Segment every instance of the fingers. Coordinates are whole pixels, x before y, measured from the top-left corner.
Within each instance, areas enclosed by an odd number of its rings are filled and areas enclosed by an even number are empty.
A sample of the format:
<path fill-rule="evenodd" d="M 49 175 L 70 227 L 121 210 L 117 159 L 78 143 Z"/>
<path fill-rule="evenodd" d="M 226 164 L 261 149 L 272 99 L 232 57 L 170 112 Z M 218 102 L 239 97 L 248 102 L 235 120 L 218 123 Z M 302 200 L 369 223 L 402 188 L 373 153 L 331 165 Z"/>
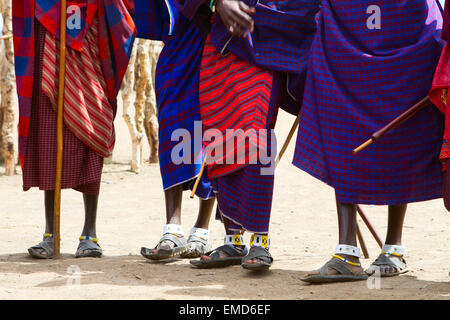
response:
<path fill-rule="evenodd" d="M 234 22 L 234 23 L 238 24 L 240 28 L 253 32 L 254 26 L 254 21 L 251 16 L 244 11 L 238 9 L 230 12 L 230 15 Z M 239 2 L 240 5 L 243 2 Z"/>
<path fill-rule="evenodd" d="M 252 7 L 250 7 L 246 4 L 244 2 L 240 1 L 239 4 L 240 9 L 249 15 L 251 15 L 255 13 L 256 11 L 256 9 Z"/>
<path fill-rule="evenodd" d="M 244 37 L 247 32 L 246 30 L 242 28 L 239 24 L 234 24 L 228 28 L 228 30 L 233 36 Z"/>
<path fill-rule="evenodd" d="M 248 6 L 243 2 L 238 0 L 221 0 L 223 1 L 218 0 L 216 4 L 216 10 L 221 17 L 224 24 L 227 28 L 230 33 L 234 36 L 245 37 L 248 32 L 253 32 L 254 28 L 254 21 L 251 16 L 255 11 L 255 9 Z"/>

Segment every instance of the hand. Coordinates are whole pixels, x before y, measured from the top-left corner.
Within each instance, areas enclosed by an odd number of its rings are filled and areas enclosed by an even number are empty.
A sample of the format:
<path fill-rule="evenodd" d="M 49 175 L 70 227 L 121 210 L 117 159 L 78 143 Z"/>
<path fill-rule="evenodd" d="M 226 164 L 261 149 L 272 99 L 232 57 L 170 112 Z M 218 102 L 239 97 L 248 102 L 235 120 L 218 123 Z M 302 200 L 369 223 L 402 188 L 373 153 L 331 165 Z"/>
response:
<path fill-rule="evenodd" d="M 255 13 L 255 9 L 248 6 L 243 2 L 239 0 L 217 0 L 216 5 L 216 11 L 220 16 L 225 26 L 230 33 L 234 36 L 245 37 L 248 32 L 253 32 L 254 28 L 254 21 L 251 16 L 251 15 Z"/>

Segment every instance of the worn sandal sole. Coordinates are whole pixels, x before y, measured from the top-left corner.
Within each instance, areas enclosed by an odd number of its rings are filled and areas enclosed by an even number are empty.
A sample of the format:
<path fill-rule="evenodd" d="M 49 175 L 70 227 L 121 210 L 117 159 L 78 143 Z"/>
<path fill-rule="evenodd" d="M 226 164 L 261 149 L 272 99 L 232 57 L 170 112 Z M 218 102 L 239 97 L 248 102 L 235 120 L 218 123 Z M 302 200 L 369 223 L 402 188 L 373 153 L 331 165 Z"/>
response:
<path fill-rule="evenodd" d="M 43 255 L 39 253 L 32 248 L 29 248 L 28 251 L 29 255 L 33 258 L 38 259 L 53 259 L 53 255 Z M 43 249 L 39 249 L 37 250 L 41 250 Z"/>
<path fill-rule="evenodd" d="M 273 264 L 249 264 L 243 263 L 241 266 L 245 269 L 253 271 L 264 271 L 268 270 L 271 266 Z"/>
<path fill-rule="evenodd" d="M 234 265 L 239 265 L 243 262 L 241 257 L 228 257 L 226 258 L 217 259 L 205 260 L 191 260 L 190 263 L 193 266 L 199 269 L 220 268 L 222 268 Z"/>
<path fill-rule="evenodd" d="M 338 275 L 331 275 L 327 276 L 321 275 L 314 275 L 312 276 L 300 278 L 300 280 L 305 282 L 312 283 L 326 283 L 343 282 L 360 281 L 367 280 L 369 276 L 365 275 L 356 276 Z"/>
<path fill-rule="evenodd" d="M 145 251 L 150 249 L 143 247 L 141 249 L 141 255 L 148 259 L 156 261 L 163 260 L 164 260 L 177 257 L 181 255 L 185 252 L 187 251 L 187 250 L 186 246 L 182 247 L 177 247 L 169 250 L 163 249 L 159 249 L 156 253 L 152 254 L 145 253 L 147 252 Z"/>
<path fill-rule="evenodd" d="M 398 272 L 387 274 L 380 274 L 380 277 L 385 278 L 392 277 L 407 273 L 411 270 L 408 268 L 409 269 L 405 269 Z M 376 273 L 368 273 L 366 272 L 368 276 L 372 276 Z"/>
<path fill-rule="evenodd" d="M 199 258 L 203 255 L 208 251 L 207 247 L 201 247 L 196 244 L 190 243 L 188 243 L 186 247 L 186 251 L 185 252 L 181 254 L 181 258 L 188 259 L 192 259 Z"/>
<path fill-rule="evenodd" d="M 96 258 L 97 257 L 101 257 L 103 253 L 100 251 L 93 250 L 89 250 L 86 254 L 86 252 L 81 254 L 76 253 L 75 256 L 75 258 L 81 258 L 92 257 Z"/>

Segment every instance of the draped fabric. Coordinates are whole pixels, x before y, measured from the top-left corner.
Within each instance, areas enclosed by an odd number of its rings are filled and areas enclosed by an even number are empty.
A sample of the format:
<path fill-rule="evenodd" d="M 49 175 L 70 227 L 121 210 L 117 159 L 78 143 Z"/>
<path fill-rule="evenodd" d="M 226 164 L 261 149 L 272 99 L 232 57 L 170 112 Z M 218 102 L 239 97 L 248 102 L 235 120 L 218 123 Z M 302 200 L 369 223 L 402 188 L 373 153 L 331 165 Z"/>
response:
<path fill-rule="evenodd" d="M 259 154 L 263 151 L 267 153 L 267 135 L 265 131 L 272 123 L 268 123 L 269 103 L 271 96 L 273 77 L 272 72 L 265 71 L 248 63 L 232 53 L 222 57 L 208 37 L 203 54 L 201 69 L 200 96 L 200 111 L 205 134 L 205 139 L 209 139 L 208 134 L 209 129 L 212 134 L 217 132 L 222 135 L 207 143 L 210 150 L 215 149 L 219 152 L 208 159 L 208 174 L 210 178 L 226 175 L 241 168 L 249 163 L 256 163 L 259 158 Z"/>
<path fill-rule="evenodd" d="M 113 106 L 127 67 L 136 32 L 132 16 L 134 9 L 134 2 L 130 0 L 80 0 L 72 1 L 71 5 L 77 6 L 79 10 L 72 9 L 68 16 L 68 22 L 73 15 L 78 15 L 81 19 L 81 29 L 76 33 L 68 23 L 67 35 L 67 45 L 75 50 L 79 50 L 95 12 L 98 14 L 99 26 L 98 46 L 100 50 L 101 68 L 106 84 L 107 96 Z M 13 29 L 14 39 L 16 80 L 19 99 L 19 159 L 23 167 L 29 128 L 32 104 L 35 51 L 34 22 L 35 17 L 50 33 L 59 39 L 60 0 L 13 0 Z"/>
<path fill-rule="evenodd" d="M 54 190 L 55 186 L 56 160 L 57 147 L 56 138 L 57 116 L 47 95 L 42 91 L 42 78 L 45 40 L 49 32 L 35 19 L 34 33 L 36 41 L 35 52 L 34 83 L 30 126 L 23 171 L 23 190 L 26 191 L 33 187 L 37 187 L 43 190 Z M 63 157 L 61 183 L 63 189 L 72 188 L 80 192 L 95 195 L 99 194 L 103 164 L 103 158 L 96 153 L 77 138 L 67 126 L 63 124 Z"/>
<path fill-rule="evenodd" d="M 217 197 L 219 213 L 231 221 L 230 228 L 236 230 L 246 230 L 258 233 L 268 233 L 272 203 L 274 183 L 274 174 L 270 169 L 270 156 L 274 156 L 271 139 L 277 116 L 281 89 L 285 83 L 284 79 L 277 74 L 252 65 L 232 53 L 222 57 L 208 37 L 205 45 L 201 68 L 200 85 L 200 109 L 206 137 L 209 130 L 221 134 L 210 141 L 204 141 L 207 150 L 221 150 L 222 157 L 215 153 L 208 153 L 208 174 Z M 262 161 L 261 154 L 269 161 Z M 233 134 L 226 135 L 230 129 Z"/>
<path fill-rule="evenodd" d="M 202 145 L 202 130 L 199 106 L 199 86 L 200 66 L 204 40 L 204 36 L 194 24 L 183 18 L 184 24 L 180 24 L 174 36 L 166 40 L 158 61 L 156 72 L 155 88 L 157 103 L 159 126 L 159 153 L 160 167 L 164 190 L 179 184 L 188 182 L 199 175 L 204 156 L 204 151 Z M 212 196 L 209 181 L 206 174 L 202 176 L 202 182 L 197 190 L 197 195 L 202 198 L 208 198 Z M 183 139 L 187 139 L 188 148 L 184 152 L 189 154 L 173 154 L 176 147 Z M 180 162 L 175 161 L 174 156 L 179 156 L 184 159 Z"/>
<path fill-rule="evenodd" d="M 293 114 L 297 115 L 303 98 L 303 91 L 309 53 L 316 29 L 315 17 L 320 7 L 320 0 L 292 0 L 288 1 L 250 0 L 244 0 L 248 5 L 255 6 L 256 12 L 253 16 L 255 23 L 255 31 L 247 38 L 237 38 L 230 35 L 224 26 L 220 18 L 216 18 L 211 28 L 211 40 L 219 51 L 230 51 L 251 64 L 264 69 L 275 70 L 288 74 L 288 83 L 281 93 L 283 99 L 280 107 Z M 198 14 L 208 10 L 208 3 L 202 0 L 153 0 L 149 1 L 136 0 L 137 11 L 136 22 L 138 26 L 139 37 L 156 40 L 162 40 L 179 29 L 178 24 L 183 24 L 184 17 L 193 22 L 203 33 L 207 33 L 210 28 L 205 26 L 206 14 Z M 170 10 L 166 9 L 169 3 Z"/>
<path fill-rule="evenodd" d="M 441 197 L 441 184 L 442 176 L 438 159 L 442 142 L 443 120 L 438 110 L 431 105 L 369 147 L 354 156 L 352 150 L 370 137 L 372 133 L 380 129 L 427 95 L 430 89 L 434 72 L 442 49 L 441 36 L 442 18 L 438 5 L 434 0 L 385 1 L 332 1 L 322 1 L 322 8 L 318 20 L 318 31 L 313 43 L 293 164 L 335 188 L 338 201 L 345 203 L 376 204 L 401 204 L 432 199 Z M 379 29 L 371 18 L 378 8 L 380 14 Z"/>
<path fill-rule="evenodd" d="M 449 110 L 448 97 L 448 90 L 450 86 L 450 49 L 449 44 L 446 43 L 442 52 L 440 60 L 437 67 L 430 93 L 430 98 L 434 104 L 435 104 L 445 117 L 445 126 L 443 144 L 441 150 L 440 156 L 444 172 L 446 169 L 445 160 L 450 158 L 450 145 L 448 141 L 450 141 L 450 118 L 447 112 Z M 450 2 L 447 0 L 445 2 L 445 7 L 443 17 L 443 23 L 442 38 L 448 42 L 450 39 Z"/>
<path fill-rule="evenodd" d="M 83 43 L 81 52 L 68 48 L 66 55 L 67 63 L 65 74 L 64 119 L 65 125 L 86 145 L 102 157 L 109 157 L 112 153 L 115 141 L 114 124 L 114 110 L 107 97 L 106 86 L 101 69 L 98 42 L 98 20 L 95 19 L 88 32 Z M 49 99 L 56 113 L 58 96 L 57 95 L 59 67 L 59 45 L 48 31 L 46 34 L 42 78 L 42 89 Z"/>
<path fill-rule="evenodd" d="M 160 0 L 148 1 L 138 0 L 135 5 L 139 8 L 136 21 L 138 30 L 138 37 L 164 41 L 164 46 L 159 57 L 156 70 L 155 89 L 158 113 L 159 131 L 159 159 L 163 188 L 166 190 L 178 185 L 182 184 L 185 189 L 192 188 L 194 179 L 199 175 L 204 156 L 204 152 L 202 144 L 202 128 L 199 109 L 199 98 L 198 94 L 201 59 L 205 37 L 203 32 L 195 23 L 179 13 L 176 1 L 167 1 Z M 197 196 L 204 199 L 211 198 L 213 194 L 207 174 L 204 174 L 197 189 Z M 186 154 L 176 152 L 176 147 L 184 141 L 187 145 Z"/>

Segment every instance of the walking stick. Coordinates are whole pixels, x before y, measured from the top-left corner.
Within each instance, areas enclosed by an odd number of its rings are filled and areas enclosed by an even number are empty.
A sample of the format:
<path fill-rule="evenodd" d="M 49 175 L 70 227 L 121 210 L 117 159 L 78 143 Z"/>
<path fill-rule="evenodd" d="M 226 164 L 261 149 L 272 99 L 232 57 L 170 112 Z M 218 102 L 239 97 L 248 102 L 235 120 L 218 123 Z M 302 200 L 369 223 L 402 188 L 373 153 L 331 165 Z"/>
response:
<path fill-rule="evenodd" d="M 66 24 L 67 20 L 66 5 L 66 0 L 61 0 L 61 13 L 60 36 L 60 50 L 59 73 L 58 100 L 57 113 L 57 149 L 56 166 L 55 187 L 54 210 L 53 241 L 54 239 L 54 258 L 60 258 L 60 219 L 61 197 L 61 184 L 62 174 L 63 152 L 63 125 L 64 103 L 65 72 L 66 60 Z"/>
<path fill-rule="evenodd" d="M 277 166 L 284 154 L 295 132 L 299 124 L 300 118 L 301 113 L 299 112 L 293 125 L 279 153 L 275 161 L 275 167 L 277 167 Z"/>
<path fill-rule="evenodd" d="M 358 222 L 356 222 L 356 227 L 357 237 L 362 249 L 364 257 L 367 259 L 370 258 L 365 242 L 359 226 Z"/>
<path fill-rule="evenodd" d="M 411 118 L 421 110 L 426 107 L 433 104 L 432 103 L 428 96 L 427 96 L 412 107 L 403 113 L 387 125 L 378 131 L 373 134 L 370 139 L 365 142 L 355 149 L 353 151 L 354 155 L 359 152 L 374 142 L 382 137 L 387 133 L 393 130 Z"/>
<path fill-rule="evenodd" d="M 367 217 L 362 210 L 362 209 L 358 204 L 357 207 L 357 211 L 364 222 L 373 236 L 376 241 L 380 247 L 381 249 L 383 246 L 383 242 L 380 237 L 376 231 L 374 227 L 368 219 Z"/>
<path fill-rule="evenodd" d="M 275 167 L 277 166 L 285 152 L 292 138 L 295 131 L 299 124 L 300 116 L 300 111 L 291 129 L 275 162 Z M 377 233 L 367 217 L 362 210 L 358 204 L 357 206 L 357 210 L 361 217 L 364 222 L 365 223 L 377 242 L 382 246 L 382 243 Z M 368 252 L 362 234 L 359 229 L 359 226 L 357 226 L 357 233 L 364 255 L 368 259 Z"/>
<path fill-rule="evenodd" d="M 197 189 L 202 176 L 205 168 L 206 166 L 207 159 L 206 155 L 205 155 L 199 174 L 196 180 L 191 193 L 190 198 L 193 199 L 195 195 Z"/>

